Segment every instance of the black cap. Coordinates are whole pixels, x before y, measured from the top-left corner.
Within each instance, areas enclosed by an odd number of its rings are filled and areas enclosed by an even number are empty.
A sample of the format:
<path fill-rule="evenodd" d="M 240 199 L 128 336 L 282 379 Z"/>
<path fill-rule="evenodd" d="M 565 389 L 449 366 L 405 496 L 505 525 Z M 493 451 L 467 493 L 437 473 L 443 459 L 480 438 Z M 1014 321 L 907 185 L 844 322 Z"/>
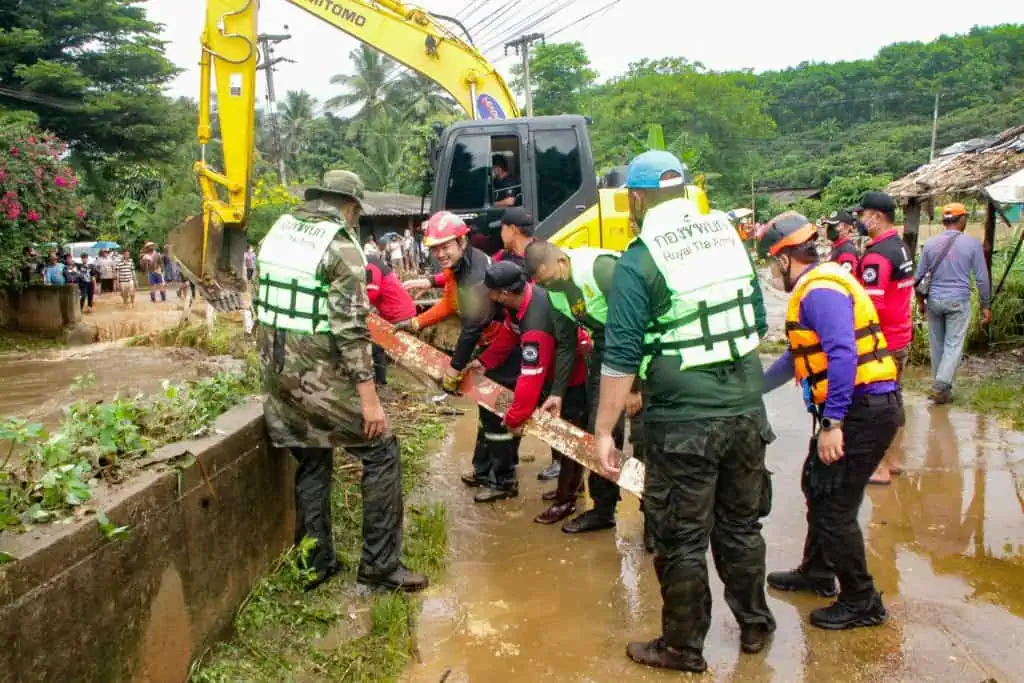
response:
<path fill-rule="evenodd" d="M 834 226 L 842 224 L 854 225 L 855 220 L 849 211 L 845 209 L 841 209 L 836 211 L 835 211 L 827 218 L 823 222 L 825 225 Z"/>
<path fill-rule="evenodd" d="M 520 206 L 506 208 L 503 213 L 500 220 L 501 225 L 513 225 L 520 229 L 526 235 L 532 235 L 534 223 L 532 215 L 524 208 Z"/>
<path fill-rule="evenodd" d="M 859 204 L 853 208 L 854 213 L 866 210 L 875 210 L 890 213 L 895 213 L 897 209 L 897 204 L 893 197 L 883 192 L 869 191 L 864 194 Z"/>
<path fill-rule="evenodd" d="M 490 290 L 503 290 L 518 294 L 524 290 L 527 282 L 527 278 L 523 270 L 516 263 L 509 261 L 498 261 L 489 265 L 486 270 L 483 285 Z"/>

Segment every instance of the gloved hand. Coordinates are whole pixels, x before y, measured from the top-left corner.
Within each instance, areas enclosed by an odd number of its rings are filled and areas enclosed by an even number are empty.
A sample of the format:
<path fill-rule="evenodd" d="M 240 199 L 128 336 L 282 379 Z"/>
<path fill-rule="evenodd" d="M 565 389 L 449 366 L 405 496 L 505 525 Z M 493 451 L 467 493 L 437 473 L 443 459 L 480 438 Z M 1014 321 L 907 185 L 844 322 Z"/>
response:
<path fill-rule="evenodd" d="M 847 459 L 843 458 L 831 465 L 827 465 L 821 461 L 818 455 L 818 443 L 816 435 L 810 440 L 808 454 L 804 464 L 802 475 L 802 488 L 809 499 L 817 499 L 837 493 L 845 481 Z"/>
<path fill-rule="evenodd" d="M 447 394 L 457 395 L 459 394 L 458 389 L 463 378 L 463 373 L 448 368 L 446 371 L 441 383 L 442 388 Z"/>
<path fill-rule="evenodd" d="M 396 331 L 402 331 L 412 333 L 417 332 L 419 329 L 418 323 L 416 318 L 410 318 L 395 323 L 393 325 Z"/>

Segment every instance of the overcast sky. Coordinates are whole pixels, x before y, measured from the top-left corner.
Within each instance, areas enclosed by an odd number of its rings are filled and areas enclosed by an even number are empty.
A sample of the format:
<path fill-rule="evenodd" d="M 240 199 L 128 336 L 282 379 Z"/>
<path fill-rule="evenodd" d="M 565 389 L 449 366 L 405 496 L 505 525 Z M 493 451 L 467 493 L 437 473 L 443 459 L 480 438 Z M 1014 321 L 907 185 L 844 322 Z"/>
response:
<path fill-rule="evenodd" d="M 508 0 L 424 0 L 421 5 L 430 11 L 458 16 L 470 26 L 479 47 L 502 41 L 507 30 L 535 13 L 557 12 L 530 30 L 551 33 L 570 25 L 551 40 L 582 42 L 602 79 L 622 73 L 629 63 L 647 57 L 681 56 L 718 70 L 752 68 L 757 71 L 782 68 L 806 61 L 838 61 L 872 57 L 883 45 L 899 41 L 929 41 L 943 34 L 964 33 L 974 26 L 1024 22 L 1024 0 L 861 0 L 842 4 L 809 0 L 683 2 L 679 0 L 622 0 L 607 10 L 573 26 L 574 22 L 610 0 L 523 0 L 489 28 L 483 25 L 494 12 L 504 9 Z M 332 75 L 348 69 L 348 54 L 358 42 L 284 0 L 261 0 L 260 31 L 283 32 L 286 24 L 294 39 L 280 45 L 277 54 L 295 59 L 297 64 L 280 64 L 275 77 L 279 94 L 289 89 L 306 89 L 322 101 L 338 92 L 328 82 Z M 185 71 L 172 83 L 170 94 L 198 97 L 199 38 L 206 0 L 148 0 L 149 17 L 163 24 L 168 57 Z M 515 54 L 503 59 L 500 48 L 485 53 L 507 77 Z"/>

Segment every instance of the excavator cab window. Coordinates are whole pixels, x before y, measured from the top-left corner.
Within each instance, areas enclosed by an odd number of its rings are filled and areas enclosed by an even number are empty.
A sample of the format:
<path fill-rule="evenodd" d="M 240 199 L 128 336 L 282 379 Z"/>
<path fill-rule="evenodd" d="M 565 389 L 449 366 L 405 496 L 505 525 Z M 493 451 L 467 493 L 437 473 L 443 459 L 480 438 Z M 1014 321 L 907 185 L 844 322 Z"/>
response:
<path fill-rule="evenodd" d="M 474 133 L 460 135 L 455 141 L 452 149 L 443 208 L 461 214 L 471 229 L 471 243 L 491 255 L 501 249 L 500 232 L 500 217 L 506 207 L 524 204 L 524 195 L 521 177 L 522 141 L 520 135 L 504 133 L 490 135 Z"/>
<path fill-rule="evenodd" d="M 541 130 L 534 133 L 535 167 L 537 198 L 537 222 L 544 221 L 578 192 L 583 184 L 583 175 L 580 160 L 580 147 L 576 132 L 572 129 Z"/>

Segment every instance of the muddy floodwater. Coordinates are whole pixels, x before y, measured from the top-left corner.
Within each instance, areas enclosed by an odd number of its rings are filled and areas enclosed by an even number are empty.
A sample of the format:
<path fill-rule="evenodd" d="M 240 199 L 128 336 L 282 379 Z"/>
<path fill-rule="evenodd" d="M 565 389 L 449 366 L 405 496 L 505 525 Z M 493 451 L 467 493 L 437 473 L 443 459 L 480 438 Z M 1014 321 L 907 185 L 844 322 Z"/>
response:
<path fill-rule="evenodd" d="M 908 397 L 908 424 L 898 443 L 906 470 L 890 487 L 870 488 L 861 511 L 870 567 L 892 617 L 884 626 L 847 632 L 824 632 L 808 625 L 808 612 L 828 602 L 820 598 L 768 591 L 778 628 L 771 645 L 759 655 L 740 655 L 738 627 L 721 599 L 722 587 L 709 560 L 714 600 L 713 621 L 704 652 L 711 668 L 702 680 L 739 681 L 1024 681 L 1024 434 L 1006 431 L 989 419 Z M 661 602 L 651 557 L 643 551 L 637 501 L 628 495 L 620 505 L 618 529 L 575 537 L 531 521 L 545 507 L 539 496 L 552 485 L 537 481 L 536 473 L 548 463 L 547 450 L 536 441 L 525 441 L 523 452 L 537 458 L 520 466 L 520 498 L 491 505 L 477 505 L 456 476 L 469 466 L 476 424 L 475 409 L 458 421 L 446 450 L 433 465 L 434 488 L 449 502 L 451 564 L 443 577 L 427 593 L 417 631 L 419 657 L 406 674 L 409 683 L 526 681 L 537 682 L 678 681 L 680 673 L 651 670 L 632 663 L 624 654 L 626 642 L 659 636 Z M 799 477 L 810 425 L 797 391 L 781 389 L 770 396 L 769 411 L 779 437 L 767 454 L 775 485 L 774 509 L 765 522 L 769 570 L 792 568 L 799 562 L 805 527 Z"/>
<path fill-rule="evenodd" d="M 99 343 L 85 346 L 27 354 L 0 354 L 0 418 L 11 415 L 43 422 L 48 427 L 53 427 L 59 419 L 62 407 L 81 397 L 109 399 L 116 394 L 125 395 L 158 390 L 165 379 L 173 381 L 197 376 L 204 364 L 189 361 L 190 354 L 183 350 L 126 347 L 115 343 Z M 69 387 L 78 377 L 92 374 L 96 383 L 82 392 L 69 392 Z"/>

